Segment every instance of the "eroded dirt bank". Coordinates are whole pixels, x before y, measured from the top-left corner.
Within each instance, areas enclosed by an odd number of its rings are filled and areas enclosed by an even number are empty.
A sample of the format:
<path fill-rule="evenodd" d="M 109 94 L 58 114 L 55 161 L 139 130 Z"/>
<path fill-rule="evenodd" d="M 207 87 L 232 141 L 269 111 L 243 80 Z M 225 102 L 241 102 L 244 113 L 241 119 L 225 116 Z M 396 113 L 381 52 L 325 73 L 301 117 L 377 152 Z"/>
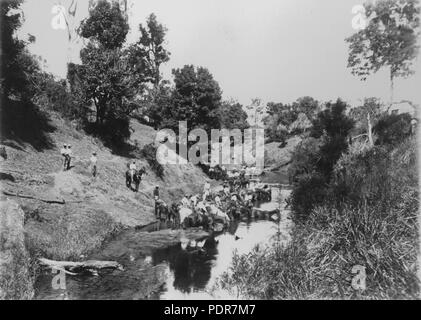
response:
<path fill-rule="evenodd" d="M 7 202 L 13 200 L 22 210 L 22 227 L 18 233 L 26 245 L 26 250 L 31 253 L 33 259 L 39 256 L 57 260 L 79 260 L 102 245 L 105 240 L 123 230 L 145 225 L 154 221 L 152 189 L 157 185 L 161 188 L 161 198 L 169 202 L 180 199 L 182 194 L 198 192 L 202 188 L 206 178 L 202 171 L 191 165 L 175 166 L 165 166 L 163 180 L 157 177 L 144 159 L 136 159 L 138 166 L 145 166 L 147 173 L 143 178 L 138 192 L 133 192 L 125 186 L 125 173 L 128 161 L 133 159 L 114 153 L 98 140 L 85 134 L 71 123 L 64 120 L 56 114 L 51 113 L 48 120 L 49 130 L 44 133 L 43 143 L 36 143 L 28 139 L 20 139 L 12 134 L 2 136 L 2 143 L 7 153 L 7 159 L 1 159 L 1 189 L 9 195 L 2 194 L 3 200 Z M 156 132 L 151 128 L 134 121 L 132 125 L 132 143 L 136 142 L 141 146 L 153 142 Z M 72 167 L 70 171 L 63 172 L 60 150 L 63 143 L 71 144 L 73 151 Z M 90 174 L 89 159 L 93 151 L 97 151 L 98 163 L 98 175 L 95 179 Z M 15 293 L 22 298 L 29 298 L 30 295 Z M 39 199 L 61 203 L 64 199 L 64 204 L 44 202 Z M 37 199 L 22 198 L 15 195 L 29 196 Z M 6 251 L 2 248 L 2 255 L 7 255 Z M 19 245 L 24 244 L 20 239 Z"/>

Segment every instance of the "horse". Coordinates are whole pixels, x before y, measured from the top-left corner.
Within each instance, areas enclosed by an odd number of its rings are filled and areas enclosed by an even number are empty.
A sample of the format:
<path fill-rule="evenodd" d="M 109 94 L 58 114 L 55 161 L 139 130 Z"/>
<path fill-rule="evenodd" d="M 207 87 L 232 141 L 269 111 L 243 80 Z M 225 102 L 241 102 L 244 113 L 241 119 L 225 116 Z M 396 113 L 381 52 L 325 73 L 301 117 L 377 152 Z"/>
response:
<path fill-rule="evenodd" d="M 264 189 L 256 189 L 256 200 L 258 201 L 262 201 L 266 202 L 271 201 L 271 190 L 267 188 L 262 188 Z"/>
<path fill-rule="evenodd" d="M 180 226 L 180 222 L 181 224 L 180 218 L 179 205 L 175 203 L 174 202 L 168 210 L 167 209 L 166 222 L 168 226 L 168 222 L 170 223 L 172 228 L 178 229 Z"/>
<path fill-rule="evenodd" d="M 136 192 L 138 191 L 139 187 L 139 185 L 142 179 L 142 175 L 146 173 L 146 169 L 143 167 L 139 170 L 133 170 L 134 172 L 132 173 L 130 169 L 126 171 L 126 186 Z M 132 185 L 133 181 L 135 183 L 135 187 L 133 190 Z M 133 176 L 133 180 L 132 178 Z"/>

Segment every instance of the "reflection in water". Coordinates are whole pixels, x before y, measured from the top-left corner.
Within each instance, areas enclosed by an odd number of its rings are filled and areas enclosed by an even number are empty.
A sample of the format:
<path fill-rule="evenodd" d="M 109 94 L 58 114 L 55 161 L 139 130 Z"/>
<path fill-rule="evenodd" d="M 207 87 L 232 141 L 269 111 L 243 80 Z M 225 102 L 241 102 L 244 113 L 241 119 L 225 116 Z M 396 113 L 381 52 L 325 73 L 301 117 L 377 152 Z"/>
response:
<path fill-rule="evenodd" d="M 289 242 L 289 232 L 291 225 L 287 211 L 281 209 L 281 213 L 276 220 L 267 215 L 264 219 L 233 222 L 226 231 L 215 235 L 207 239 L 202 248 L 198 247 L 183 249 L 180 243 L 159 249 L 148 249 L 148 241 L 139 241 L 138 232 L 130 232 L 114 239 L 102 252 L 97 258 L 102 259 L 119 261 L 124 265 L 125 270 L 100 271 L 99 276 L 86 275 L 78 276 L 70 276 L 66 278 L 67 290 L 53 290 L 51 286 L 52 275 L 48 272 L 38 278 L 36 286 L 36 299 L 43 299 L 182 299 L 187 299 L 236 298 L 220 292 L 209 294 L 220 275 L 229 269 L 231 263 L 234 250 L 241 254 L 250 252 L 256 245 L 269 244 L 274 240 L 279 230 L 279 237 L 282 241 Z M 279 203 L 264 203 L 256 206 L 263 211 L 271 211 L 279 207 Z"/>
<path fill-rule="evenodd" d="M 190 250 L 183 250 L 180 244 L 170 247 L 156 250 L 152 255 L 154 265 L 155 264 L 159 264 L 163 262 L 167 263 L 170 270 L 173 271 L 175 279 L 173 285 L 176 289 L 184 293 L 188 293 L 192 290 L 200 290 L 205 288 L 210 278 L 213 258 L 217 255 L 218 251 L 215 245 L 211 245 L 212 241 L 207 240 L 202 250 L 198 249 Z"/>
<path fill-rule="evenodd" d="M 229 231 L 207 240 L 203 250 L 182 250 L 180 246 L 158 250 L 154 253 L 153 258 L 154 263 L 167 263 L 168 269 L 168 279 L 160 295 L 160 299 L 208 299 L 214 297 L 209 293 L 216 282 L 217 278 L 224 272 L 228 270 L 231 263 L 234 250 L 241 254 L 248 253 L 257 245 L 268 244 L 273 241 L 278 228 L 277 223 L 269 220 L 262 220 L 258 221 L 239 222 Z M 234 298 L 232 297 L 226 296 L 226 298 Z"/>
<path fill-rule="evenodd" d="M 274 220 L 267 216 L 264 220 L 250 220 L 233 222 L 226 231 L 207 240 L 203 250 L 185 251 L 180 247 L 157 250 L 154 254 L 154 263 L 167 263 L 167 274 L 168 278 L 158 298 L 165 299 L 202 299 L 221 298 L 236 299 L 225 292 L 210 293 L 218 278 L 223 273 L 229 270 L 234 251 L 243 254 L 250 252 L 255 246 L 269 244 L 277 238 L 286 243 L 289 239 L 289 232 L 291 225 L 287 212 L 282 202 L 281 207 L 281 214 Z M 285 199 L 290 191 L 284 190 L 273 194 L 274 202 L 255 204 L 259 210 L 270 212 L 280 208 L 277 200 L 279 196 Z"/>

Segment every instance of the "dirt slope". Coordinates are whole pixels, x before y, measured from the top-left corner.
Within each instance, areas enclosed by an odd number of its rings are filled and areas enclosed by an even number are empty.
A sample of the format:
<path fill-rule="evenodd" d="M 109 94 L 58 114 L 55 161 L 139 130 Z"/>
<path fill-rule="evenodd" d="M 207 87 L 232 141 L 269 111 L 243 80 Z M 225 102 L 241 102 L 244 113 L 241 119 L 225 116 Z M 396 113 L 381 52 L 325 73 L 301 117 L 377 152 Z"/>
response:
<path fill-rule="evenodd" d="M 202 187 L 206 177 L 199 169 L 190 165 L 178 166 L 166 166 L 163 180 L 159 179 L 150 169 L 146 161 L 136 158 L 138 165 L 147 167 L 148 174 L 144 176 L 138 194 L 125 187 L 125 176 L 126 164 L 131 159 L 114 154 L 98 140 L 85 134 L 71 123 L 64 120 L 55 113 L 49 113 L 48 118 L 49 131 L 45 133 L 48 143 L 44 148 L 34 147 L 35 143 L 28 143 L 11 135 L 3 137 L 2 144 L 6 146 L 7 160 L 1 160 L 1 181 L 3 190 L 25 194 L 45 199 L 65 199 L 66 205 L 45 203 L 40 201 L 10 197 L 21 205 L 25 213 L 25 229 L 29 246 L 35 249 L 45 256 L 55 259 L 79 258 L 87 252 L 99 246 L 107 236 L 122 228 L 144 225 L 154 221 L 152 191 L 156 184 L 161 187 L 161 197 L 166 201 L 178 200 L 184 192 L 196 192 Z M 138 144 L 142 146 L 153 141 L 156 132 L 151 128 L 135 122 L 131 123 L 133 131 L 131 141 L 137 140 Z M 73 168 L 66 172 L 62 172 L 62 157 L 59 151 L 63 143 L 71 143 L 73 151 Z M 90 176 L 89 159 L 93 150 L 98 153 L 98 175 L 95 179 Z"/>
<path fill-rule="evenodd" d="M 280 148 L 281 142 L 273 142 L 265 144 L 265 175 L 262 176 L 262 181 L 271 183 L 276 182 L 287 184 L 288 182 L 288 166 L 291 160 L 292 153 L 296 147 L 302 139 L 300 136 L 293 136 L 287 140 L 287 144 L 282 148 Z"/>

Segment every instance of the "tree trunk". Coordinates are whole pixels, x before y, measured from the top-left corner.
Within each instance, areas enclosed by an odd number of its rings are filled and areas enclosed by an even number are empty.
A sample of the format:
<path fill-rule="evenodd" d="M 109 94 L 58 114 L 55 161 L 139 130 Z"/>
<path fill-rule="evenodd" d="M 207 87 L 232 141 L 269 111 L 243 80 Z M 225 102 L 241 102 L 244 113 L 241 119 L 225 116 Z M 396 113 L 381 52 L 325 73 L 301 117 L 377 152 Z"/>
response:
<path fill-rule="evenodd" d="M 369 143 L 371 147 L 374 145 L 373 141 L 372 132 L 372 128 L 370 116 L 370 115 L 369 111 L 367 114 L 368 130 L 368 135 Z"/>
<path fill-rule="evenodd" d="M 72 271 L 79 268 L 86 269 L 101 269 L 110 268 L 115 269 L 124 270 L 122 265 L 114 261 L 109 261 L 91 260 L 78 262 L 68 261 L 59 261 L 51 260 L 43 258 L 39 258 L 40 265 L 41 264 L 52 268 L 64 270 L 70 269 L 68 270 Z"/>
<path fill-rule="evenodd" d="M 394 75 L 392 70 L 390 70 L 390 104 L 389 109 L 392 106 L 394 98 Z"/>

